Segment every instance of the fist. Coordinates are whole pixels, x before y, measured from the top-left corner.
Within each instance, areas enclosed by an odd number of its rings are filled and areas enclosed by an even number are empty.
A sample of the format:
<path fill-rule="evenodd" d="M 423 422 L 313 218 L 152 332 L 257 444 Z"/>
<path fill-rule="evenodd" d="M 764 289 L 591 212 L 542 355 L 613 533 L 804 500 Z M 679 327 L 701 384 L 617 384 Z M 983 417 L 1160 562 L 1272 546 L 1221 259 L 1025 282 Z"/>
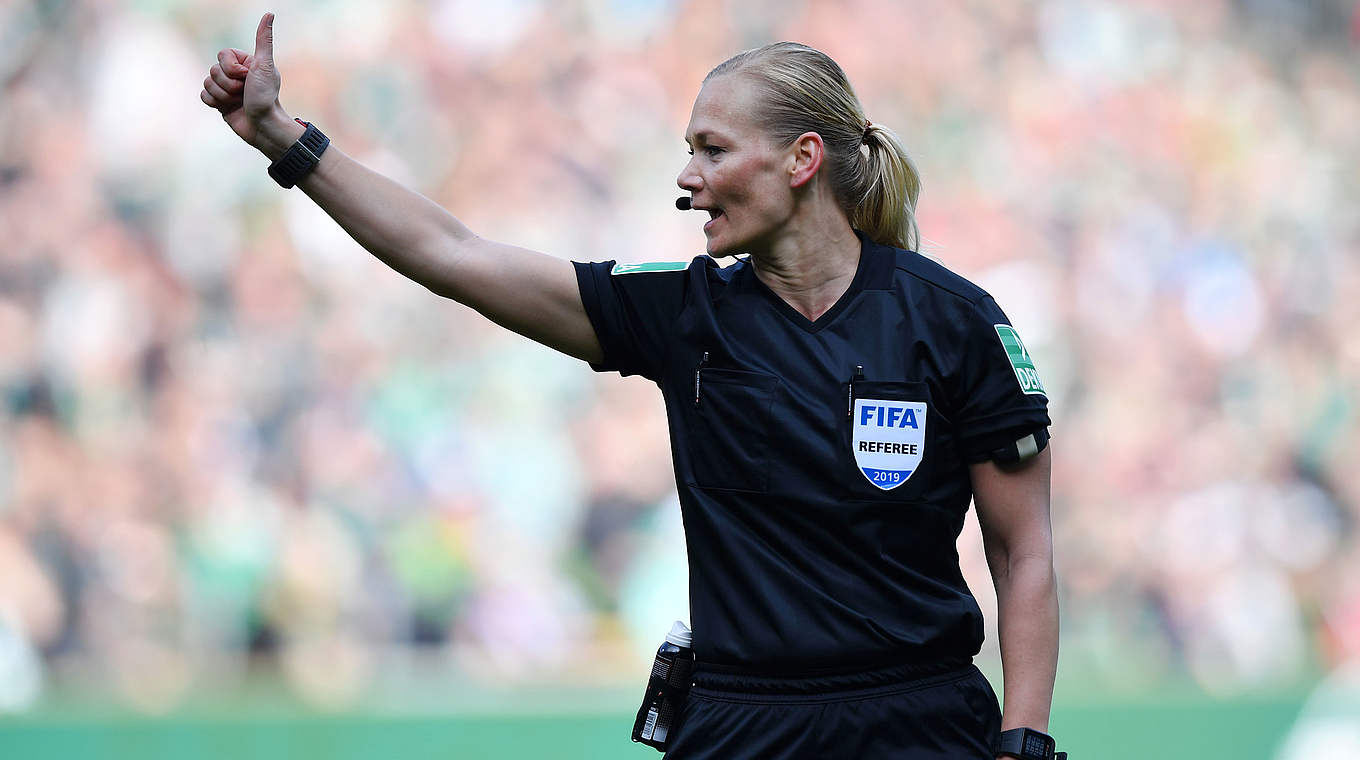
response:
<path fill-rule="evenodd" d="M 272 44 L 274 13 L 265 13 L 257 28 L 254 53 L 250 55 L 239 49 L 230 48 L 220 51 L 203 84 L 200 98 L 206 105 L 219 111 L 226 122 L 238 136 L 251 145 L 262 149 L 269 136 L 265 134 L 269 120 L 280 121 L 276 118 L 281 110 L 278 99 L 282 81 L 274 63 Z"/>

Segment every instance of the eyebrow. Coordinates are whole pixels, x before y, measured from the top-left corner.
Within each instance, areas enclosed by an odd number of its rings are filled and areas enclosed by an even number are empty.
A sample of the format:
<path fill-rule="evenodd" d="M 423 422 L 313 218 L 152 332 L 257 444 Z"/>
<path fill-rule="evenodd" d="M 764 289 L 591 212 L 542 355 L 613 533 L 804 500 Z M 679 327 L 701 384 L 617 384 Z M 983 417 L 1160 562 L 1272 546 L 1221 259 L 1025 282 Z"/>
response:
<path fill-rule="evenodd" d="M 688 144 L 693 144 L 694 142 L 707 143 L 714 135 L 714 133 L 702 129 L 701 131 L 695 132 L 691 139 L 690 135 L 685 137 L 685 142 Z"/>

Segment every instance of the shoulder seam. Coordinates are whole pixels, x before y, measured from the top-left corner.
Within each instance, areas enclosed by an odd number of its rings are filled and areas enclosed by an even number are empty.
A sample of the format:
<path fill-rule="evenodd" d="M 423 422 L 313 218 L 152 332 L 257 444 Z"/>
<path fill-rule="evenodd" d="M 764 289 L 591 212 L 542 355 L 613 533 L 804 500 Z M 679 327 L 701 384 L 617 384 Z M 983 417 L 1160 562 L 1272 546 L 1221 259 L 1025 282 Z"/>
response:
<path fill-rule="evenodd" d="M 919 281 L 950 294 L 972 305 L 976 305 L 991 295 L 986 290 L 970 282 L 978 291 L 978 295 L 971 297 L 941 283 L 930 280 L 913 271 L 895 263 L 894 268 Z"/>

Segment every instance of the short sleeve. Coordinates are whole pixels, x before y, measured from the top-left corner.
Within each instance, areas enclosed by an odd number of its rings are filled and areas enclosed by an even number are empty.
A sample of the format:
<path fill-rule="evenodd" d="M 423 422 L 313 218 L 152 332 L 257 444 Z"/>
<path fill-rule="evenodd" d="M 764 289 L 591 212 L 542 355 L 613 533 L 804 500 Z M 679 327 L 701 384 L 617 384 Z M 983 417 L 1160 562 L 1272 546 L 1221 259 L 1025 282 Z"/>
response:
<path fill-rule="evenodd" d="M 967 325 L 960 374 L 961 385 L 955 422 L 959 431 L 962 454 L 970 462 L 980 462 L 992 458 L 992 452 L 1015 446 L 1019 439 L 1041 432 L 1035 439 L 1047 441 L 1047 428 L 1051 423 L 1047 408 L 1048 399 L 1033 360 L 1020 337 L 1004 313 L 989 295 L 974 303 Z"/>
<path fill-rule="evenodd" d="M 616 371 L 625 376 L 637 374 L 659 382 L 666 357 L 685 299 L 689 269 L 699 264 L 700 258 L 690 263 L 617 264 L 613 261 L 590 263 L 574 262 L 582 301 L 603 350 L 604 360 L 590 367 L 599 372 Z"/>

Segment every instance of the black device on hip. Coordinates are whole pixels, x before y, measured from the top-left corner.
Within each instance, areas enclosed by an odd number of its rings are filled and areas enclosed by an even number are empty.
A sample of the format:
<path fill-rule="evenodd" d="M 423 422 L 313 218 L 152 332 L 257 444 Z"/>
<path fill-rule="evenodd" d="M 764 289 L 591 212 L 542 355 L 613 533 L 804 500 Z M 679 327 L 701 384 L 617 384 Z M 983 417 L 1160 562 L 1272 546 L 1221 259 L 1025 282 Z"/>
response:
<path fill-rule="evenodd" d="M 691 645 L 691 631 L 680 621 L 676 621 L 657 653 L 641 707 L 638 712 L 632 732 L 632 741 L 642 743 L 665 752 L 690 689 L 694 660 Z"/>

